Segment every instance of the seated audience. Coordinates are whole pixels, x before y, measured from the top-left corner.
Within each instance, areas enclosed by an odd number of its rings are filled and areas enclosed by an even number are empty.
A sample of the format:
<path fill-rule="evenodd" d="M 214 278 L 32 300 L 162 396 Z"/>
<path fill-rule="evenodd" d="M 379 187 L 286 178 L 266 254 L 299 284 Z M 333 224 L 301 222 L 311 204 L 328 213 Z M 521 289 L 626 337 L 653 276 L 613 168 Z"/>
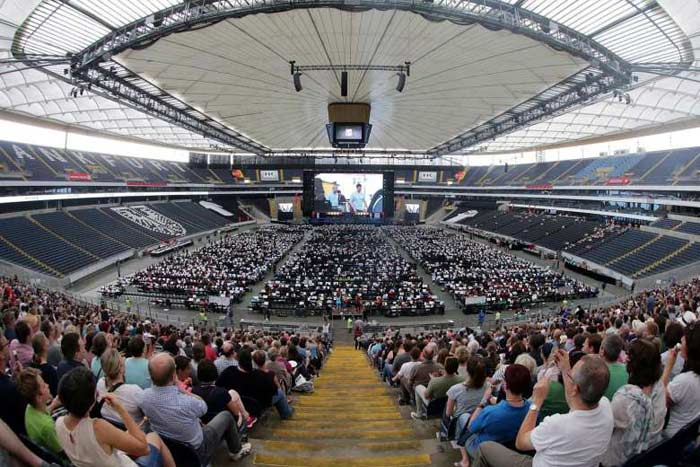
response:
<path fill-rule="evenodd" d="M 98 393 L 101 398 L 107 394 L 111 394 L 119 401 L 121 406 L 128 412 L 130 417 L 139 425 L 143 421 L 144 415 L 140 407 L 143 402 L 144 390 L 134 384 L 127 384 L 124 379 L 125 367 L 124 359 L 116 349 L 108 349 L 102 353 L 101 360 L 101 368 L 104 376 L 100 378 L 97 383 L 97 389 Z M 102 405 L 101 414 L 105 419 L 122 424 L 124 423 L 119 414 L 108 404 Z"/>
<path fill-rule="evenodd" d="M 664 387 L 659 382 L 662 372 L 661 359 L 656 345 L 647 339 L 637 339 L 629 345 L 627 369 L 629 374 L 628 383 L 619 388 L 612 399 L 611 404 L 614 421 L 614 429 L 608 449 L 602 460 L 602 464 L 607 467 L 622 465 L 627 459 L 645 450 L 659 439 L 664 424 L 666 413 L 666 404 Z"/>
<path fill-rule="evenodd" d="M 27 403 L 25 414 L 25 425 L 27 436 L 34 442 L 55 454 L 61 453 L 63 449 L 57 439 L 53 420 L 50 415 L 60 404 L 57 398 L 52 398 L 48 385 L 42 378 L 40 371 L 34 368 L 27 368 L 21 372 L 18 378 L 18 391 Z"/>
<path fill-rule="evenodd" d="M 680 352 L 674 348 L 669 350 L 668 362 L 663 373 L 662 380 L 666 390 L 666 398 L 670 414 L 669 420 L 665 430 L 665 436 L 673 436 L 682 428 L 700 415 L 700 325 L 695 322 L 685 327 L 685 334 L 681 340 L 681 347 Z M 679 355 L 685 359 L 684 371 L 671 380 L 671 373 Z"/>
<path fill-rule="evenodd" d="M 16 338 L 11 341 L 9 347 L 11 359 L 10 363 L 14 368 L 15 359 L 24 367 L 28 366 L 32 361 L 33 357 L 33 350 L 31 343 L 32 332 L 30 327 L 26 320 L 23 320 L 16 323 L 15 330 Z"/>
<path fill-rule="evenodd" d="M 600 355 L 608 366 L 610 374 L 608 387 L 605 392 L 605 397 L 610 401 L 618 389 L 627 383 L 629 376 L 626 368 L 624 364 L 618 361 L 621 354 L 624 349 L 624 341 L 617 335 L 610 335 L 605 337 L 601 345 L 600 351 Z"/>
<path fill-rule="evenodd" d="M 598 466 L 609 444 L 614 425 L 610 402 L 603 396 L 611 378 L 608 366 L 600 357 L 589 355 L 585 356 L 571 369 L 568 353 L 563 350 L 557 350 L 557 357 L 560 370 L 564 376 L 566 391 L 566 398 L 571 411 L 567 414 L 556 414 L 545 418 L 540 425 L 536 426 L 539 410 L 547 394 L 549 382 L 546 378 L 538 382 L 534 389 L 531 404 L 517 434 L 515 446 L 522 451 L 535 451 L 534 458 L 511 450 L 496 442 L 484 442 L 479 445 L 474 464 L 476 467 L 547 466 L 592 467 Z"/>
<path fill-rule="evenodd" d="M 153 386 L 145 391 L 141 409 L 148 418 L 152 429 L 163 436 L 188 445 L 194 449 L 203 465 L 210 463 L 222 440 L 226 442 L 231 460 L 239 460 L 251 452 L 250 443 L 241 444 L 234 416 L 229 410 L 218 413 L 208 424 L 201 426 L 199 419 L 209 411 L 207 405 L 201 398 L 178 389 L 175 360 L 165 352 L 153 357 L 149 363 L 149 370 Z"/>
<path fill-rule="evenodd" d="M 61 350 L 63 357 L 57 368 L 57 377 L 59 384 L 63 376 L 71 370 L 77 367 L 82 367 L 86 366 L 82 362 L 82 355 L 84 352 L 83 342 L 78 333 L 74 332 L 69 332 L 63 336 L 61 343 Z"/>
<path fill-rule="evenodd" d="M 462 456 L 461 466 L 466 467 L 470 466 L 470 459 L 475 457 L 481 444 L 490 441 L 501 443 L 514 440 L 517 434 L 521 423 L 529 411 L 530 402 L 523 398 L 523 394 L 531 385 L 531 374 L 523 365 L 513 364 L 508 366 L 504 375 L 506 398 L 493 406 L 495 399 L 492 395 L 494 387 L 492 384 L 487 384 L 481 401 L 471 416 L 467 425 L 460 433 L 458 443 Z"/>
<path fill-rule="evenodd" d="M 24 418 L 26 403 L 19 393 L 15 382 L 9 372 L 9 343 L 3 334 L 0 338 L 0 419 L 9 426 L 12 431 L 18 434 L 26 434 Z M 17 374 L 18 365 L 15 365 L 13 371 Z"/>
<path fill-rule="evenodd" d="M 416 411 L 411 413 L 412 418 L 418 419 L 423 418 L 427 415 L 427 407 L 430 401 L 440 399 L 447 397 L 448 390 L 453 386 L 465 380 L 457 374 L 459 364 L 457 359 L 453 357 L 448 357 L 445 361 L 444 370 L 445 368 L 445 375 L 431 378 L 427 386 L 421 385 L 416 386 L 415 391 Z"/>
<path fill-rule="evenodd" d="M 59 382 L 59 398 L 68 414 L 59 418 L 55 425 L 57 437 L 65 453 L 76 467 L 110 466 L 175 467 L 174 461 L 167 447 L 155 432 L 144 434 L 115 396 L 109 393 L 102 398 L 118 414 L 125 424 L 126 431 L 120 430 L 105 420 L 90 418 L 89 413 L 95 402 L 96 387 L 95 378 L 87 368 L 76 368 L 67 373 Z"/>
<path fill-rule="evenodd" d="M 486 382 L 486 375 L 484 358 L 479 355 L 471 355 L 467 362 L 467 372 L 463 382 L 453 385 L 447 392 L 448 398 L 445 411 L 450 420 L 456 420 L 458 433 L 466 426 L 466 425 L 472 413 L 481 401 L 484 393 L 484 385 Z"/>
<path fill-rule="evenodd" d="M 142 389 L 146 389 L 151 386 L 150 376 L 148 370 L 148 359 L 144 357 L 145 344 L 141 335 L 137 335 L 129 339 L 127 347 L 127 351 L 130 356 L 125 360 L 125 383 L 137 385 Z"/>
<path fill-rule="evenodd" d="M 217 370 L 213 363 L 206 361 L 202 361 L 198 368 L 199 384 L 192 388 L 192 393 L 202 398 L 207 405 L 207 412 L 200 418 L 204 424 L 208 423 L 217 415 L 221 412 L 228 410 L 232 413 L 236 420 L 237 426 L 242 426 L 247 420 L 249 416 L 245 410 L 239 395 L 233 390 L 228 391 L 220 386 L 216 386 L 216 380 L 218 376 Z"/>
<path fill-rule="evenodd" d="M 42 379 L 49 387 L 51 395 L 55 397 L 57 395 L 58 379 L 56 369 L 48 363 L 49 341 L 43 333 L 36 333 L 32 339 L 32 346 L 34 354 L 33 359 L 29 366 L 38 369 L 41 373 Z"/>

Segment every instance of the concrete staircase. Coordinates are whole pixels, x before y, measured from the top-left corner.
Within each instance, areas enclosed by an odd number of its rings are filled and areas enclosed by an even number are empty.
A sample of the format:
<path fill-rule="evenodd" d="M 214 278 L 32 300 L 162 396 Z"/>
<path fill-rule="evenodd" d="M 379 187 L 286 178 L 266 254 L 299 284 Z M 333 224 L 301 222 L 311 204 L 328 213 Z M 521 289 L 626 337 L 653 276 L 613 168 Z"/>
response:
<path fill-rule="evenodd" d="M 435 450 L 435 438 L 427 439 L 414 429 L 412 423 L 400 410 L 392 391 L 378 379 L 376 371 L 369 366 L 365 355 L 349 346 L 336 346 L 315 384 L 315 393 L 301 396 L 294 404 L 295 412 L 291 420 L 279 422 L 256 447 L 252 464 L 267 466 L 343 467 L 376 466 L 395 467 L 432 465 L 431 453 Z"/>

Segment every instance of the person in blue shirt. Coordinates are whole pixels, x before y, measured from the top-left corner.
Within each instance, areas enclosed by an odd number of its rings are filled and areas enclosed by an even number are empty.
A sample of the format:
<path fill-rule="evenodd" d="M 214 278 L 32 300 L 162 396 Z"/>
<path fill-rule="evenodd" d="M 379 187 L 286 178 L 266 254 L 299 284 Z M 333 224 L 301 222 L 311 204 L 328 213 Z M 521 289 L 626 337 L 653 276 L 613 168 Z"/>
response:
<path fill-rule="evenodd" d="M 334 182 L 332 186 L 332 190 L 326 197 L 327 201 L 329 202 L 332 209 L 338 209 L 339 205 L 339 200 L 340 196 L 339 195 L 338 184 Z"/>
<path fill-rule="evenodd" d="M 350 198 L 350 204 L 354 212 L 355 211 L 367 211 L 365 196 L 362 192 L 362 184 L 358 183 L 356 186 L 356 192 L 353 192 Z"/>
<path fill-rule="evenodd" d="M 461 430 L 457 443 L 462 454 L 462 461 L 454 464 L 456 466 L 469 467 L 469 458 L 474 458 L 480 443 L 487 441 L 502 443 L 514 440 L 522 423 L 529 409 L 530 402 L 524 399 L 523 394 L 527 392 L 531 384 L 531 376 L 529 371 L 524 365 L 512 364 L 505 371 L 505 385 L 506 399 L 494 405 L 490 404 L 496 400 L 492 395 L 493 388 L 492 384 L 487 384 L 484 396 L 472 415 L 466 427 Z"/>
<path fill-rule="evenodd" d="M 479 327 L 483 327 L 484 322 L 485 318 L 485 312 L 482 308 L 478 313 L 478 317 Z"/>

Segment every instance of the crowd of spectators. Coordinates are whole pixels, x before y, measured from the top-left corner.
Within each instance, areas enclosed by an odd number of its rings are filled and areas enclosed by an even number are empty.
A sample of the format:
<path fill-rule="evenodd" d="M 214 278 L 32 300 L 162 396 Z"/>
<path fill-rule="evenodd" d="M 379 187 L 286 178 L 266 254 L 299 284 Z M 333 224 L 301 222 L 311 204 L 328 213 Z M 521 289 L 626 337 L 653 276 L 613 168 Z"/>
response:
<path fill-rule="evenodd" d="M 305 336 L 289 332 L 270 332 L 227 329 L 217 330 L 191 326 L 181 328 L 149 321 L 128 313 L 111 311 L 105 307 L 85 304 L 66 294 L 38 288 L 11 278 L 0 278 L 0 312 L 3 324 L 0 339 L 0 443 L 0 465 L 12 465 L 11 460 L 34 466 L 66 462 L 79 466 L 174 466 L 174 460 L 168 446 L 183 445 L 198 457 L 202 466 L 210 463 L 223 441 L 226 445 L 230 459 L 236 461 L 252 451 L 246 435 L 266 409 L 275 407 L 280 419 L 292 417 L 294 412 L 289 395 L 298 375 L 310 381 L 319 372 L 330 345 L 328 333 Z M 26 446 L 41 449 L 47 455 L 40 459 Z"/>
<path fill-rule="evenodd" d="M 279 268 L 273 280 L 266 283 L 258 298 L 264 310 L 286 305 L 305 314 L 315 314 L 347 313 L 367 316 L 378 314 L 397 316 L 423 315 L 444 312 L 444 304 L 437 299 L 430 287 L 418 276 L 415 264 L 403 257 L 397 247 L 391 244 L 381 228 L 374 226 L 352 225 L 315 226 L 307 242 Z"/>
<path fill-rule="evenodd" d="M 567 299 L 596 297 L 598 290 L 550 269 L 533 264 L 495 247 L 470 240 L 467 235 L 459 232 L 431 227 L 392 227 L 387 230 L 393 238 L 408 251 L 432 276 L 433 281 L 452 293 L 456 301 L 463 305 L 477 303 L 478 299 L 485 300 L 486 307 L 491 310 L 504 309 L 519 309 L 529 307 L 538 302 L 556 302 Z"/>
<path fill-rule="evenodd" d="M 361 335 L 361 344 L 385 380 L 400 388 L 400 404 L 416 404 L 412 418 L 425 418 L 427 404 L 437 400 L 445 404 L 441 433 L 442 439 L 453 439 L 461 449 L 462 459 L 456 466 L 565 466 L 576 467 L 618 466 L 662 440 L 672 437 L 700 416 L 700 278 L 687 283 L 646 291 L 614 306 L 590 309 L 562 307 L 558 313 L 523 324 L 500 327 L 490 331 L 467 328 L 410 335 L 389 329 L 374 335 Z"/>
<path fill-rule="evenodd" d="M 261 280 L 288 251 L 303 238 L 304 232 L 302 227 L 272 225 L 261 227 L 255 230 L 229 235 L 214 243 L 191 252 L 184 252 L 172 255 L 130 276 L 129 283 L 141 292 L 160 294 L 186 295 L 195 297 L 212 295 L 229 297 L 235 302 L 257 282 Z"/>

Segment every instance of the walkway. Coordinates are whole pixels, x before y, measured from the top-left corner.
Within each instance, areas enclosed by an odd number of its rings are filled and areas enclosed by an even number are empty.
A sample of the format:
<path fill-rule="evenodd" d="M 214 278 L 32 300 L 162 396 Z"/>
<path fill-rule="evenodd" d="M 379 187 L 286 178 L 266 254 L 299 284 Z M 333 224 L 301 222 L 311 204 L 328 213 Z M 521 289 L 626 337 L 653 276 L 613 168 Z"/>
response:
<path fill-rule="evenodd" d="M 315 384 L 316 393 L 300 396 L 294 405 L 295 413 L 291 420 L 280 422 L 261 443 L 256 443 L 253 465 L 275 466 L 338 467 L 373 466 L 380 467 L 419 466 L 434 465 L 430 453 L 440 456 L 433 433 L 421 433 L 413 428 L 412 422 L 403 415 L 390 389 L 378 379 L 376 371 L 369 367 L 365 355 L 349 346 L 336 346 Z"/>

